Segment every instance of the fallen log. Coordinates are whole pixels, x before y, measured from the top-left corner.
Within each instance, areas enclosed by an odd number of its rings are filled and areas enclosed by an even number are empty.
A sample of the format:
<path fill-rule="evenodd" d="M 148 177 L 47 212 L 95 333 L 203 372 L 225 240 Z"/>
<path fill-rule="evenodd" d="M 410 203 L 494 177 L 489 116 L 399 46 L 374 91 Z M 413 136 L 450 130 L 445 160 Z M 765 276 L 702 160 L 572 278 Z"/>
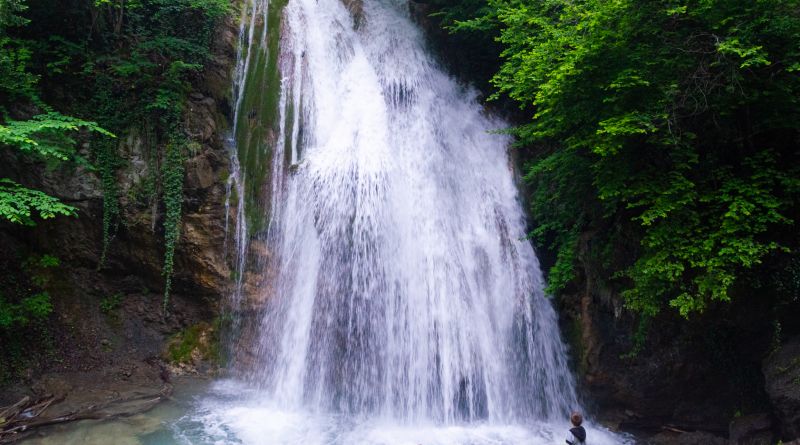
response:
<path fill-rule="evenodd" d="M 57 398 L 49 395 L 32 401 L 28 396 L 8 407 L 0 408 L 0 444 L 6 444 L 14 442 L 30 435 L 34 429 L 64 423 L 83 420 L 106 420 L 146 412 L 170 396 L 172 392 L 172 385 L 166 384 L 158 393 L 141 395 L 127 398 L 117 398 L 101 404 L 92 405 L 55 417 L 42 417 L 43 413 L 51 406 L 62 401 L 64 397 Z"/>
<path fill-rule="evenodd" d="M 30 397 L 25 395 L 21 400 L 14 404 L 4 408 L 0 411 L 0 426 L 1 426 L 13 419 L 30 401 Z"/>

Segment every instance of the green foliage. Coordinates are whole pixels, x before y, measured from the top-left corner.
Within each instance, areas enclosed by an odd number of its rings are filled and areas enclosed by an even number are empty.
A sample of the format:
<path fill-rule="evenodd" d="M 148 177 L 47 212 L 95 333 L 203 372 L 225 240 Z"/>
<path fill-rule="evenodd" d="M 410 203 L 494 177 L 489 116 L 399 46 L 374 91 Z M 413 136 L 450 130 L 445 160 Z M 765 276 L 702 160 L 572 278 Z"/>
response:
<path fill-rule="evenodd" d="M 86 76 L 86 80 L 96 83 L 95 101 L 92 107 L 99 110 L 111 128 L 123 127 L 132 123 L 150 121 L 159 123 L 165 136 L 169 134 L 177 123 L 188 87 L 187 79 L 201 70 L 210 55 L 209 49 L 215 26 L 230 10 L 229 2 L 222 0 L 143 0 L 135 2 L 109 1 L 96 2 L 98 8 L 106 12 L 106 17 L 117 17 L 122 10 L 124 21 L 102 31 L 103 37 L 130 45 L 127 51 L 104 52 L 108 49 L 103 47 L 89 53 L 85 63 L 93 68 Z"/>
<path fill-rule="evenodd" d="M 26 188 L 8 179 L 0 178 L 0 217 L 11 222 L 31 226 L 35 225 L 34 215 L 44 219 L 52 218 L 59 214 L 68 216 L 77 214 L 76 208 L 62 203 L 57 199 L 40 191 Z"/>
<path fill-rule="evenodd" d="M 60 260 L 56 257 L 47 254 L 40 256 L 29 256 L 22 264 L 24 273 L 25 273 L 33 285 L 43 289 L 51 281 L 53 269 L 57 268 L 60 264 Z"/>
<path fill-rule="evenodd" d="M 60 261 L 51 255 L 32 255 L 21 261 L 6 257 L 0 258 L 0 346 L 0 384 L 6 383 L 10 379 L 29 368 L 32 363 L 46 358 L 38 353 L 52 347 L 52 337 L 49 330 L 51 316 L 54 310 L 53 302 L 48 290 L 58 276 Z"/>
<path fill-rule="evenodd" d="M 20 15 L 27 9 L 27 7 L 24 0 L 4 0 L 0 2 L 0 35 L 6 27 L 15 26 L 21 26 L 26 24 L 29 21 Z"/>
<path fill-rule="evenodd" d="M 171 362 L 176 364 L 193 362 L 195 356 L 204 360 L 215 362 L 219 362 L 221 358 L 220 353 L 220 341 L 219 334 L 220 320 L 216 319 L 212 324 L 200 323 L 189 327 L 174 336 L 168 345 L 166 357 Z"/>
<path fill-rule="evenodd" d="M 190 88 L 188 80 L 199 72 L 208 59 L 213 31 L 218 21 L 230 12 L 230 3 L 224 0 L 143 0 L 135 2 L 97 1 L 94 5 L 105 12 L 112 26 L 101 33 L 105 38 L 130 44 L 128 51 L 105 52 L 105 47 L 88 53 L 88 59 L 81 64 L 93 69 L 80 77 L 94 84 L 90 109 L 96 110 L 98 121 L 118 132 L 127 131 L 136 124 L 154 136 L 146 141 L 155 146 L 151 156 L 161 159 L 160 175 L 149 174 L 146 186 L 151 196 L 162 195 L 166 213 L 164 221 L 165 257 L 163 272 L 165 277 L 164 308 L 166 312 L 172 281 L 175 244 L 179 236 L 183 177 L 183 158 L 181 152 L 184 139 L 180 125 L 185 97 Z M 119 196 L 115 173 L 122 165 L 113 144 L 97 146 L 95 158 L 100 171 L 104 194 L 103 249 L 101 257 L 102 266 L 120 219 Z M 148 160 L 148 167 L 157 171 L 159 163 Z M 119 23 L 114 22 L 122 10 L 126 19 Z"/>
<path fill-rule="evenodd" d="M 76 140 L 71 135 L 82 129 L 112 137 L 111 133 L 99 127 L 96 123 L 79 119 L 54 112 L 37 115 L 27 120 L 18 120 L 6 119 L 5 124 L 0 124 L 0 146 L 13 148 L 27 155 L 32 155 L 46 160 L 86 162 L 75 153 Z M 44 220 L 59 215 L 77 216 L 77 208 L 63 203 L 58 199 L 37 190 L 26 188 L 7 178 L 0 178 L 0 217 L 12 222 L 31 226 L 35 225 L 34 215 Z"/>
<path fill-rule="evenodd" d="M 29 72 L 28 67 L 31 56 L 31 51 L 26 44 L 27 42 L 9 38 L 3 35 L 2 31 L 0 31 L 0 98 L 17 99 L 21 98 L 30 99 L 40 102 L 36 93 L 36 84 L 39 77 Z"/>
<path fill-rule="evenodd" d="M 210 57 L 215 27 L 231 10 L 230 0 L 39 0 L 27 3 L 22 0 L 0 0 L 0 148 L 12 156 L 55 165 L 60 163 L 81 164 L 85 170 L 97 172 L 103 191 L 103 249 L 100 266 L 104 264 L 119 225 L 125 223 L 120 203 L 119 170 L 126 167 L 125 158 L 118 153 L 119 143 L 110 137 L 111 132 L 122 135 L 139 130 L 144 136 L 148 183 L 141 186 L 155 212 L 160 208 L 155 201 L 163 195 L 165 250 L 165 309 L 169 298 L 175 246 L 180 232 L 183 174 L 183 152 L 187 145 L 182 126 L 186 96 Z M 0 321 L 10 328 L 0 327 L 0 382 L 27 367 L 35 360 L 29 348 L 49 337 L 45 321 L 53 306 L 42 288 L 50 275 L 38 272 L 28 272 L 26 268 L 46 269 L 31 263 L 20 273 L 20 265 L 0 257 L 0 265 L 8 271 L 0 299 Z M 23 176 L 0 178 L 0 219 L 32 225 L 37 219 L 76 214 L 77 209 L 27 185 Z M 100 309 L 109 314 L 120 304 L 116 295 L 100 301 Z M 75 148 L 80 144 L 90 149 L 88 154 Z"/>
<path fill-rule="evenodd" d="M 93 122 L 80 119 L 55 112 L 40 99 L 37 89 L 38 76 L 30 72 L 32 53 L 29 41 L 9 38 L 5 34 L 5 26 L 19 26 L 27 24 L 29 20 L 13 15 L 27 9 L 23 2 L 15 0 L 5 0 L 0 5 L 0 84 L 0 147 L 15 149 L 23 155 L 36 157 L 52 163 L 67 161 L 86 163 L 75 152 L 77 142 L 74 136 L 81 131 L 91 132 L 112 137 L 114 136 Z M 0 178 L 0 217 L 13 223 L 35 225 L 34 216 L 46 219 L 61 215 L 76 215 L 76 208 L 62 203 L 56 198 L 37 190 L 27 188 L 8 178 Z M 8 114 L 8 107 L 27 103 L 44 112 L 25 120 L 12 119 Z"/>
<path fill-rule="evenodd" d="M 29 39 L 13 38 L 7 44 L 19 50 L 8 57 L 6 63 L 0 56 L 0 68 L 12 74 L 15 67 L 36 66 L 36 75 L 32 78 L 20 77 L 8 91 L 19 91 L 21 85 L 39 83 L 59 89 L 67 89 L 73 106 L 82 115 L 89 116 L 101 126 L 120 134 L 138 130 L 145 136 L 148 172 L 146 184 L 142 185 L 150 199 L 163 195 L 165 250 L 164 274 L 166 279 L 164 305 L 165 311 L 169 296 L 174 259 L 174 249 L 179 233 L 183 178 L 182 151 L 186 144 L 181 125 L 185 99 L 192 83 L 209 59 L 214 30 L 221 19 L 232 10 L 229 0 L 76 0 L 67 7 L 54 0 L 44 0 L 31 5 L 26 15 L 32 22 L 27 26 Z M 104 265 L 119 224 L 124 223 L 119 201 L 118 171 L 125 166 L 115 141 L 104 138 L 94 138 L 91 148 L 92 162 L 97 169 L 103 190 L 103 244 L 99 268 Z M 73 22 L 66 29 L 54 15 L 55 9 L 72 18 Z"/>
<path fill-rule="evenodd" d="M 24 327 L 28 325 L 33 321 L 46 319 L 52 311 L 52 307 L 49 294 L 45 292 L 40 292 L 24 298 L 19 303 L 13 304 L 7 301 L 0 294 L 0 329 L 9 329 L 17 327 Z"/>
<path fill-rule="evenodd" d="M 532 212 L 536 225 L 533 236 L 557 252 L 557 262 L 550 272 L 550 291 L 558 291 L 574 279 L 581 235 L 586 235 L 587 251 L 596 254 L 623 293 L 628 307 L 649 318 L 670 306 L 684 316 L 703 311 L 714 301 L 730 301 L 732 288 L 747 270 L 759 267 L 765 260 L 797 248 L 795 216 L 800 179 L 798 139 L 800 132 L 800 49 L 800 0 L 765 0 L 745 3 L 725 0 L 578 0 L 487 0 L 488 11 L 470 21 L 456 22 L 455 30 L 499 29 L 503 64 L 492 81 L 499 92 L 516 100 L 533 118 L 514 130 L 522 145 L 539 147 L 526 172 L 532 187 Z M 621 253 L 610 233 L 621 226 L 631 240 L 629 250 Z"/>
<path fill-rule="evenodd" d="M 30 257 L 25 263 L 26 267 L 30 268 L 34 267 L 43 268 L 49 268 L 56 267 L 60 266 L 60 261 L 58 258 L 51 255 L 46 254 L 39 257 Z"/>
<path fill-rule="evenodd" d="M 102 312 L 106 314 L 110 314 L 114 312 L 118 309 L 121 304 L 123 299 L 123 294 L 117 293 L 110 296 L 103 298 L 100 302 L 99 307 Z"/>
<path fill-rule="evenodd" d="M 98 268 L 103 266 L 106 260 L 108 251 L 111 241 L 113 235 L 116 231 L 119 219 L 120 212 L 118 196 L 118 189 L 115 172 L 119 165 L 119 161 L 115 151 L 116 148 L 114 144 L 107 141 L 101 141 L 96 145 L 95 154 L 95 162 L 99 170 L 103 195 L 102 249 Z"/>
<path fill-rule="evenodd" d="M 114 135 L 99 127 L 96 123 L 79 119 L 54 112 L 37 115 L 28 120 L 20 121 L 7 119 L 5 125 L 0 125 L 0 145 L 11 146 L 25 153 L 34 154 L 44 158 L 51 158 L 61 161 L 66 161 L 76 158 L 74 148 L 76 141 L 70 135 L 81 129 L 96 132 L 106 136 L 114 137 Z"/>
<path fill-rule="evenodd" d="M 0 124 L 0 146 L 13 148 L 27 155 L 32 155 L 47 160 L 84 162 L 75 152 L 76 141 L 71 135 L 81 129 L 113 137 L 113 135 L 92 122 L 66 116 L 56 112 L 37 115 L 30 119 L 22 121 L 7 119 L 5 124 Z M 42 219 L 52 218 L 58 215 L 76 215 L 76 208 L 62 203 L 56 198 L 37 190 L 26 188 L 7 178 L 0 178 L 0 217 L 12 222 L 27 225 L 35 225 L 33 217 L 36 213 Z"/>
<path fill-rule="evenodd" d="M 16 301 L 12 299 L 13 295 L 5 296 L 0 292 L 0 331 L 14 329 L 24 328 L 35 322 L 43 321 L 50 315 L 53 309 L 50 299 L 50 295 L 45 291 L 39 290 L 23 296 Z M 49 270 L 60 266 L 60 261 L 55 257 L 48 255 L 44 255 L 40 257 L 35 256 L 28 258 L 23 264 L 23 270 L 26 276 L 35 287 L 40 289 L 46 286 L 50 279 Z M 10 290 L 5 288 L 4 293 Z"/>

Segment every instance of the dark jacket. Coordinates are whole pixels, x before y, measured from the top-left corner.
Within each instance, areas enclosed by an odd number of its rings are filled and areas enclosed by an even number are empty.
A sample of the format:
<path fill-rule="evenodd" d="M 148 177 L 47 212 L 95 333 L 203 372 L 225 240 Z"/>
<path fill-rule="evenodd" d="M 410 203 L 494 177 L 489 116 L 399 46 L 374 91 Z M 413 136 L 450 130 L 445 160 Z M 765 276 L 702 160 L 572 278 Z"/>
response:
<path fill-rule="evenodd" d="M 570 432 L 575 440 L 566 439 L 566 443 L 570 445 L 576 445 L 585 444 L 586 437 L 586 433 L 585 429 L 581 426 L 576 427 L 572 428 L 571 427 Z"/>

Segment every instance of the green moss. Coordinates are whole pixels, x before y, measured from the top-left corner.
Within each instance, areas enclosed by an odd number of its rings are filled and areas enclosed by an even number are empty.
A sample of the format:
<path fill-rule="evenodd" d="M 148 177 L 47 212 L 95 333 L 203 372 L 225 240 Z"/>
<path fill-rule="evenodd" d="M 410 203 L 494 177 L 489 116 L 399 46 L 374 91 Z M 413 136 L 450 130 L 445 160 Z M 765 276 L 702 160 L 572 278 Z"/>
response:
<path fill-rule="evenodd" d="M 238 117 L 236 136 L 238 154 L 242 167 L 242 173 L 245 177 L 245 209 L 248 228 L 251 234 L 261 231 L 266 227 L 269 217 L 268 199 L 264 199 L 265 185 L 269 183 L 271 159 L 275 137 L 279 124 L 280 73 L 278 63 L 279 59 L 280 19 L 287 0 L 280 0 L 269 4 L 267 27 L 267 45 L 262 47 L 260 39 L 256 39 L 252 48 L 244 48 L 252 53 L 248 71 L 246 75 L 244 95 Z M 258 36 L 262 35 L 265 23 L 256 23 L 253 35 Z"/>
<path fill-rule="evenodd" d="M 583 341 L 581 321 L 577 316 L 571 322 L 567 331 L 567 340 L 572 350 L 571 356 L 575 358 L 577 370 L 580 375 L 584 375 L 586 372 L 586 349 Z"/>
<path fill-rule="evenodd" d="M 202 322 L 189 327 L 175 335 L 168 344 L 166 355 L 166 359 L 175 364 L 184 363 L 191 363 L 198 359 L 218 364 L 220 360 L 219 319 L 216 319 L 211 323 Z"/>
<path fill-rule="evenodd" d="M 109 315 L 115 312 L 119 307 L 123 299 L 123 295 L 119 293 L 103 298 L 100 302 L 99 305 L 101 311 L 106 314 Z"/>

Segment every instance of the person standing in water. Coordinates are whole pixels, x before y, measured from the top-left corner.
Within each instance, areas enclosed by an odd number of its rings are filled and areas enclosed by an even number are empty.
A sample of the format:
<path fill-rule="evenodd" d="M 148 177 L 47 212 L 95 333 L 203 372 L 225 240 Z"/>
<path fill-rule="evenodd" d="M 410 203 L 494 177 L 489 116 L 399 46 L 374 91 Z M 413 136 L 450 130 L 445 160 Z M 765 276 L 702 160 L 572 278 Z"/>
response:
<path fill-rule="evenodd" d="M 586 442 L 586 432 L 583 426 L 581 426 L 583 420 L 581 414 L 577 412 L 573 412 L 570 417 L 571 422 L 573 426 L 569 431 L 566 441 L 567 445 L 584 445 Z"/>

